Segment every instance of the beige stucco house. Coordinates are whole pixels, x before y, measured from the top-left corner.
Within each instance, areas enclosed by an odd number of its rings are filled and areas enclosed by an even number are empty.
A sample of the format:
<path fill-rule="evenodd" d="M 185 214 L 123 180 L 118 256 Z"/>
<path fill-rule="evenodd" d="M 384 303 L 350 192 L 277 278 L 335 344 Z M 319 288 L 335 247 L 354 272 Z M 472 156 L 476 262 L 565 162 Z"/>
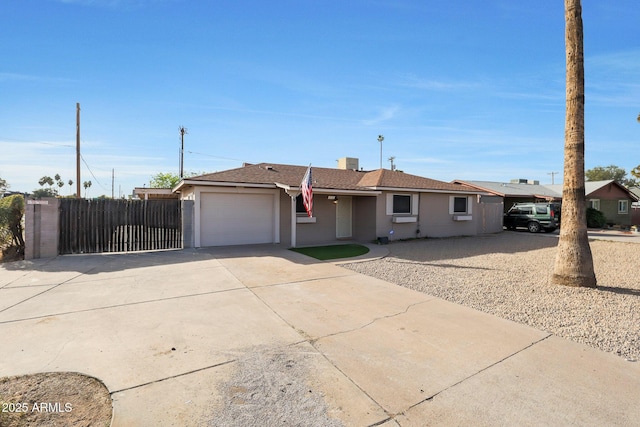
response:
<path fill-rule="evenodd" d="M 489 207 L 489 213 L 481 200 L 482 192 L 469 186 L 444 182 L 386 169 L 359 171 L 357 159 L 345 158 L 340 160 L 338 169 L 312 167 L 313 215 L 309 218 L 300 200 L 300 184 L 307 170 L 307 166 L 262 163 L 245 165 L 239 168 L 187 178 L 180 182 L 174 190 L 180 194 L 181 199 L 194 201 L 194 247 L 272 243 L 294 246 L 320 244 L 344 240 L 367 242 L 383 239 L 395 240 L 422 237 L 441 237 L 474 235 L 486 232 L 498 232 L 502 230 L 502 205 Z"/>

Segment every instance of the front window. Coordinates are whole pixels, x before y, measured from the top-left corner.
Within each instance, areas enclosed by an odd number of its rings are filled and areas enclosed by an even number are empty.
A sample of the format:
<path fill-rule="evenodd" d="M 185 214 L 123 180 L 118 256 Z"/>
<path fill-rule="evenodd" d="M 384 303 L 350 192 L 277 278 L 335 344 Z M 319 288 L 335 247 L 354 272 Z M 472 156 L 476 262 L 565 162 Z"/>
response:
<path fill-rule="evenodd" d="M 619 200 L 618 203 L 618 213 L 621 214 L 626 214 L 628 211 L 628 200 Z"/>
<path fill-rule="evenodd" d="M 590 199 L 588 203 L 588 207 L 598 210 L 600 210 L 600 200 L 598 199 Z"/>
<path fill-rule="evenodd" d="M 302 195 L 298 195 L 296 198 L 296 214 L 307 214 L 306 208 L 304 206 L 303 199 Z"/>
<path fill-rule="evenodd" d="M 468 198 L 466 197 L 454 197 L 453 204 L 453 213 L 460 214 L 466 214 L 468 211 Z"/>
<path fill-rule="evenodd" d="M 411 195 L 393 195 L 393 214 L 411 214 Z"/>

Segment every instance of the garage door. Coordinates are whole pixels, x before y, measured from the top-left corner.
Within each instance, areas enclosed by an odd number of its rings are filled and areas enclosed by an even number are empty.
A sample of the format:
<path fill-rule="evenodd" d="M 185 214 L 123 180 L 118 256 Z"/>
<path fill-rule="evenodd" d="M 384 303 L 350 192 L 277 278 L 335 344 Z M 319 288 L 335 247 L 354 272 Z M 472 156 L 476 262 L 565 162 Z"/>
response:
<path fill-rule="evenodd" d="M 274 215 L 274 194 L 268 194 L 206 193 L 202 193 L 201 204 L 201 237 L 200 242 L 201 246 L 216 246 L 267 243 L 273 243 L 275 222 Z"/>

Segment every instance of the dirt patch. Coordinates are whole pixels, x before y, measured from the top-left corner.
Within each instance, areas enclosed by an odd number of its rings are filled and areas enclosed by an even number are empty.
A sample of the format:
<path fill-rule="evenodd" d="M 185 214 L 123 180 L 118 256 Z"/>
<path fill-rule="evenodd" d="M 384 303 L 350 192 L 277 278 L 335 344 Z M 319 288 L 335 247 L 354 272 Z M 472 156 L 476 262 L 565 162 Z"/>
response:
<path fill-rule="evenodd" d="M 24 259 L 24 255 L 23 251 L 16 246 L 10 246 L 2 248 L 0 252 L 0 263 L 18 261 Z"/>
<path fill-rule="evenodd" d="M 338 420 L 330 418 L 323 394 L 309 385 L 307 381 L 309 369 L 309 355 L 289 348 L 274 348 L 264 347 L 253 349 L 237 360 L 237 369 L 233 377 L 222 386 L 223 403 L 221 410 L 206 424 L 216 427 L 261 427 L 265 426 L 332 427 L 340 427 L 344 425 Z"/>
<path fill-rule="evenodd" d="M 0 426 L 4 427 L 49 426 L 88 426 L 107 427 L 111 424 L 112 412 L 112 403 L 110 395 L 106 387 L 97 379 L 77 373 L 60 372 L 58 373 L 46 373 L 0 378 Z"/>

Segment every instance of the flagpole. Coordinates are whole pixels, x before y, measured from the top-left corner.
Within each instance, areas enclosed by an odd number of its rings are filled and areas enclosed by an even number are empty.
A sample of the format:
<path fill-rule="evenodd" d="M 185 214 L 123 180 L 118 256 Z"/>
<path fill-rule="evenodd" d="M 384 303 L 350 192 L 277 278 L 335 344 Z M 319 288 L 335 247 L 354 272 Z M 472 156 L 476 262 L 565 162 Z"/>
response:
<path fill-rule="evenodd" d="M 294 249 L 295 248 L 297 243 L 297 228 L 296 205 L 296 201 L 297 195 L 295 196 L 291 195 L 291 209 L 290 207 L 291 213 L 291 245 Z"/>
<path fill-rule="evenodd" d="M 303 204 L 307 212 L 308 217 L 312 217 L 313 204 L 312 177 L 311 165 L 310 163 L 304 175 L 299 188 L 299 192 L 295 196 L 291 196 L 291 243 L 292 247 L 296 247 L 297 231 L 297 223 L 296 198 L 300 195 L 302 195 Z"/>

